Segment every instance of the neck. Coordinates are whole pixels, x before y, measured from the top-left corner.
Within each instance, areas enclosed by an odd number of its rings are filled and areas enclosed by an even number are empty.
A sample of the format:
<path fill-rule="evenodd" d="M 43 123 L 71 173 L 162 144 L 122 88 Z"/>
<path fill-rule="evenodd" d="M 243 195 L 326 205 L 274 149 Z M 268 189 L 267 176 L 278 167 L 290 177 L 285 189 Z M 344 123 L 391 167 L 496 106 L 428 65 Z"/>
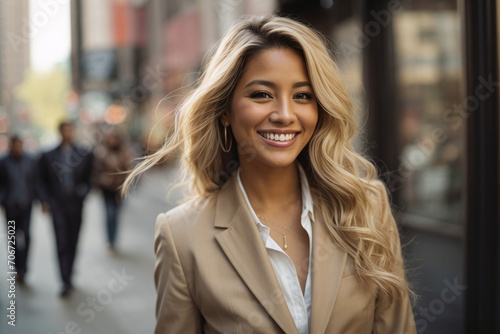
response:
<path fill-rule="evenodd" d="M 274 168 L 258 166 L 246 166 L 242 164 L 240 168 L 240 177 L 250 202 L 256 212 L 264 212 L 284 209 L 291 204 L 294 204 L 301 200 L 301 190 L 299 182 L 299 174 L 296 163 L 289 166 L 280 168 Z"/>

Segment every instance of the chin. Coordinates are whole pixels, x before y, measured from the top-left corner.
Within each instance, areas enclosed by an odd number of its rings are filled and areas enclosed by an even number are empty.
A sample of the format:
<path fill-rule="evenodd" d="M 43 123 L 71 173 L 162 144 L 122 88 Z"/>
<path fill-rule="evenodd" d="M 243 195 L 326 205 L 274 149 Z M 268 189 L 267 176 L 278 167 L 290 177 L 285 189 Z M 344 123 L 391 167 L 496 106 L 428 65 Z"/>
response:
<path fill-rule="evenodd" d="M 297 158 L 296 156 L 292 157 L 288 157 L 278 158 L 274 157 L 270 159 L 266 159 L 265 158 L 264 163 L 271 167 L 276 168 L 283 168 L 288 167 L 294 164 Z"/>

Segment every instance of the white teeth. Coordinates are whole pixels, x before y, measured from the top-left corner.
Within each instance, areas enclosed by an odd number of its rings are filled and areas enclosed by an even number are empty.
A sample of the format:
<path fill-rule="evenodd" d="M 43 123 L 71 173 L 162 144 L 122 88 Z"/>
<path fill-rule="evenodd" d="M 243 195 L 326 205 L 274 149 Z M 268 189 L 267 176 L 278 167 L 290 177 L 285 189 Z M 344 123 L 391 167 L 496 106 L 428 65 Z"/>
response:
<path fill-rule="evenodd" d="M 279 134 L 269 133 L 265 132 L 267 133 L 262 133 L 262 134 L 266 139 L 271 140 L 284 142 L 285 141 L 289 141 L 295 138 L 296 133 L 286 134 Z"/>

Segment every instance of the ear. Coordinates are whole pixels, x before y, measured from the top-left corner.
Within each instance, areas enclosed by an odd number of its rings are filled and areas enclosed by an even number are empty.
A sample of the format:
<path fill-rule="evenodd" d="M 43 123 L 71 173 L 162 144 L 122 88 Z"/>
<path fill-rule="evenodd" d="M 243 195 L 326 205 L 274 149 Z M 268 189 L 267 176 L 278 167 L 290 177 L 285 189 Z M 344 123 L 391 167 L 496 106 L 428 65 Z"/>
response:
<path fill-rule="evenodd" d="M 230 125 L 230 121 L 229 117 L 228 112 L 224 112 L 220 117 L 219 119 L 222 124 L 222 125 L 226 127 Z"/>

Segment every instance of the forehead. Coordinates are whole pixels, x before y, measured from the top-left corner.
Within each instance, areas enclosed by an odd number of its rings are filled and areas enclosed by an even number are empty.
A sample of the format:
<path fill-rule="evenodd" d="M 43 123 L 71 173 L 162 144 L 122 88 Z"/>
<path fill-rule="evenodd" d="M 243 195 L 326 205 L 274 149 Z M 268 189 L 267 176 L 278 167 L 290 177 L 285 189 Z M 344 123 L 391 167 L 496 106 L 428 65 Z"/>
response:
<path fill-rule="evenodd" d="M 261 52 L 252 57 L 247 63 L 241 79 L 241 81 L 245 81 L 254 79 L 258 77 L 262 79 L 276 79 L 294 81 L 303 81 L 309 79 L 305 62 L 301 54 L 293 49 L 287 48 L 272 48 Z"/>

